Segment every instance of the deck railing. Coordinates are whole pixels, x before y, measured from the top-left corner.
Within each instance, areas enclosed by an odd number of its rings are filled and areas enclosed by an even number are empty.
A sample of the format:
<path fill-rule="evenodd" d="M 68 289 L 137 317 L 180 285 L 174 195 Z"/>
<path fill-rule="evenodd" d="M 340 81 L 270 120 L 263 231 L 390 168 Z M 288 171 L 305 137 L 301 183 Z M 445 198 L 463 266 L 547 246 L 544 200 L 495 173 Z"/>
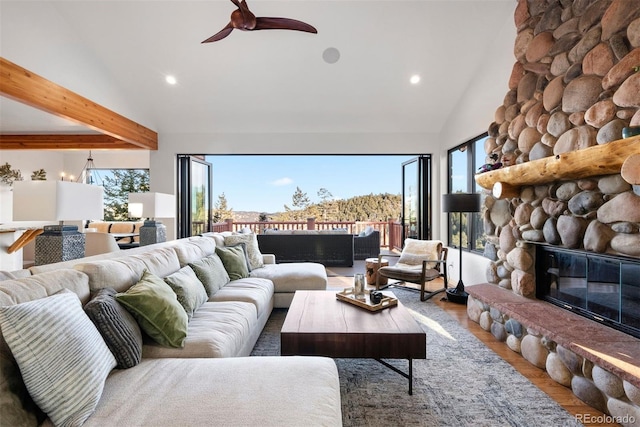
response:
<path fill-rule="evenodd" d="M 211 230 L 215 232 L 230 231 L 236 232 L 247 228 L 256 234 L 263 234 L 265 230 L 334 230 L 341 229 L 350 234 L 358 234 L 366 229 L 366 227 L 371 226 L 380 233 L 380 247 L 388 249 L 401 249 L 402 245 L 402 224 L 394 221 L 316 221 L 313 217 L 304 221 L 268 221 L 264 222 L 236 221 L 230 219 L 222 222 L 212 224 Z M 204 224 L 194 224 L 194 234 L 199 234 L 205 231 Z"/>

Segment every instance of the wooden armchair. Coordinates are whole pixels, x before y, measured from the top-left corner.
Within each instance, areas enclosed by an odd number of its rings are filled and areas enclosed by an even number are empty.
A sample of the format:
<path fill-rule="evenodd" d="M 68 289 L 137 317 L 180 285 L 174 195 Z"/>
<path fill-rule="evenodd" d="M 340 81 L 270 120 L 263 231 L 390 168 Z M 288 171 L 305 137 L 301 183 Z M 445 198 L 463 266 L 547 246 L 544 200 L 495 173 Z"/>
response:
<path fill-rule="evenodd" d="M 448 248 L 444 247 L 441 241 L 429 240 L 406 239 L 402 254 L 391 253 L 379 254 L 378 259 L 378 268 L 376 280 L 376 289 L 380 289 L 380 278 L 384 277 L 399 280 L 403 282 L 415 283 L 420 285 L 420 300 L 424 301 L 439 293 L 446 291 L 448 282 L 446 260 L 447 258 Z M 442 276 L 444 283 L 444 288 L 431 292 L 425 292 L 426 283 Z M 381 266 L 382 257 L 399 257 L 398 262 L 392 266 Z M 397 283 L 392 286 L 400 286 Z M 413 288 L 406 287 L 408 290 Z"/>

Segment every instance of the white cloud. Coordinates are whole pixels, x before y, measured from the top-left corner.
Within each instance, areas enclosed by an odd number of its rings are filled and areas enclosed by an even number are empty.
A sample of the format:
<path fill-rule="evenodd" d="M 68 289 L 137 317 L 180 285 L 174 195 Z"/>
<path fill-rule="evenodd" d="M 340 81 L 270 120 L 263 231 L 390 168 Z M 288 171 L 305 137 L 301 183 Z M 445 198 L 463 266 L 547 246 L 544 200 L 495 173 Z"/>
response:
<path fill-rule="evenodd" d="M 283 178 L 278 179 L 271 182 L 271 185 L 276 186 L 284 186 L 289 185 L 293 183 L 293 181 L 292 179 L 287 177 L 283 177 Z"/>

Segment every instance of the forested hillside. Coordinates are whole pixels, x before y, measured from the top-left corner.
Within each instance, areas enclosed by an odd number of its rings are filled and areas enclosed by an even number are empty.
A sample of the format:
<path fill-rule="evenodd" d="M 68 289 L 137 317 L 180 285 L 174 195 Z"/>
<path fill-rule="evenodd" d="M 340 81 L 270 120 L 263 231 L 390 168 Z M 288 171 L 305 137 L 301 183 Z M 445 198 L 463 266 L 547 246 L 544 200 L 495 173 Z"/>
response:
<path fill-rule="evenodd" d="M 401 202 L 401 196 L 396 194 L 372 194 L 353 197 L 348 199 L 332 200 L 327 199 L 317 203 L 309 203 L 304 193 L 297 192 L 293 198 L 293 209 L 286 204 L 283 211 L 271 213 L 257 212 L 234 212 L 233 207 L 227 206 L 225 197 L 224 201 L 218 200 L 214 209 L 214 218 L 221 219 L 232 217 L 236 221 L 303 221 L 313 216 L 318 221 L 383 221 L 394 220 L 400 218 Z"/>

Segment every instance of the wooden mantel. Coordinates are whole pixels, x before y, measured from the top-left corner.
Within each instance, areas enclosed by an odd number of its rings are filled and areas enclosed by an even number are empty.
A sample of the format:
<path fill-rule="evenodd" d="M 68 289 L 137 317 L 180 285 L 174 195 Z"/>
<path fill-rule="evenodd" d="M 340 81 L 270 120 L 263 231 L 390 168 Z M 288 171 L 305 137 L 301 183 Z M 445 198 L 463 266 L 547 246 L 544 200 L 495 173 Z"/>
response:
<path fill-rule="evenodd" d="M 59 135 L 0 135 L 0 149 L 94 149 L 98 148 L 113 149 L 117 148 L 158 150 L 158 136 L 156 132 L 102 106 L 1 57 L 0 58 L 0 95 L 4 96 L 33 107 L 85 126 L 101 134 Z"/>
<path fill-rule="evenodd" d="M 602 175 L 620 173 L 623 164 L 628 157 L 640 153 L 640 136 L 613 141 L 608 143 L 531 161 L 476 175 L 475 180 L 482 187 L 493 191 L 496 197 L 509 194 L 520 186 L 546 184 L 554 181 L 578 179 Z"/>

